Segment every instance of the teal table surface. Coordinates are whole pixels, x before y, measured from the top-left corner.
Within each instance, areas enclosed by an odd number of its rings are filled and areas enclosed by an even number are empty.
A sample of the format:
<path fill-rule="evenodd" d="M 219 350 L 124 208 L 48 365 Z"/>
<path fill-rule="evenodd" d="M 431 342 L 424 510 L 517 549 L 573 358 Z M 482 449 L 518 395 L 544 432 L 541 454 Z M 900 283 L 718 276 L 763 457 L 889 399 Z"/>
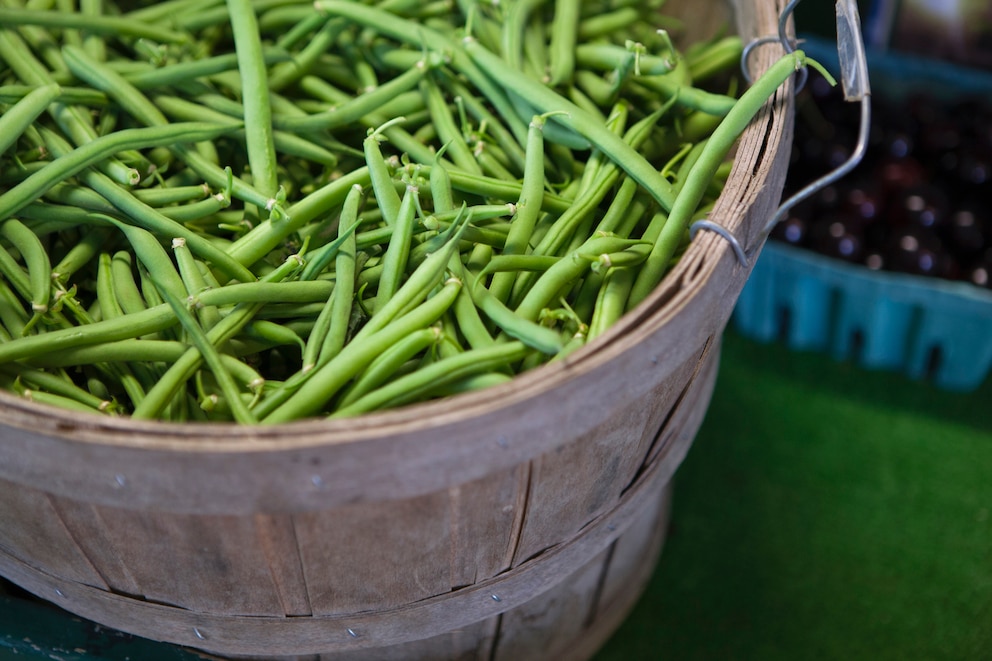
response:
<path fill-rule="evenodd" d="M 895 374 L 867 371 L 819 354 L 794 353 L 777 344 L 756 344 L 731 331 L 726 335 L 717 387 L 703 427 L 676 478 L 669 537 L 651 581 L 631 615 L 597 655 L 594 661 L 839 659 L 965 661 L 992 657 L 992 382 L 969 394 L 947 393 Z M 136 638 L 87 623 L 0 582 L 0 658 L 24 659 L 185 661 L 201 658 L 180 648 Z"/>

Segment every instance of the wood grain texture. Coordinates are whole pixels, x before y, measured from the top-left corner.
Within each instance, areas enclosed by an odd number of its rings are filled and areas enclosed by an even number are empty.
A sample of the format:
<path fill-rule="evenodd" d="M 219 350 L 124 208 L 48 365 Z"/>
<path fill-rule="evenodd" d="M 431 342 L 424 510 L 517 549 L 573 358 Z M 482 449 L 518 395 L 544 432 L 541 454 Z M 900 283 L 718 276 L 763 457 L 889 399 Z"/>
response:
<path fill-rule="evenodd" d="M 475 585 L 396 609 L 351 613 L 346 615 L 285 618 L 256 616 L 248 617 L 198 612 L 130 598 L 62 579 L 36 569 L 0 551 L 0 571 L 16 583 L 37 594 L 49 595 L 58 591 L 57 604 L 72 609 L 84 617 L 149 638 L 168 641 L 233 656 L 259 656 L 265 658 L 290 654 L 304 655 L 331 649 L 341 654 L 359 650 L 376 650 L 457 631 L 465 632 L 470 625 L 489 620 L 541 596 L 561 583 L 563 577 L 590 563 L 639 520 L 657 497 L 659 485 L 669 479 L 665 462 L 654 462 L 624 495 L 617 507 L 593 521 L 572 539 L 552 548 L 533 560 Z M 699 407 L 704 409 L 715 380 L 715 370 L 703 370 L 690 392 L 690 398 L 699 398 Z"/>
<path fill-rule="evenodd" d="M 27 488 L 6 484 L 0 481 L 0 549 L 11 555 L 37 566 L 57 569 L 60 575 L 68 580 L 107 590 L 107 584 L 76 542 L 49 494 L 40 489 Z"/>

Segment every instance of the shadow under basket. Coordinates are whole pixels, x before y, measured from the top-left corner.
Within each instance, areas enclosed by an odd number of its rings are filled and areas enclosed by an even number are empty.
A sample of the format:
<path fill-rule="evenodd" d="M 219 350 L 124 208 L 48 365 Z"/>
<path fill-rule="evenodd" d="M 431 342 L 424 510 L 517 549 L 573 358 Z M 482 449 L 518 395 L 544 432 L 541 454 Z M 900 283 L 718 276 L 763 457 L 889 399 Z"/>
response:
<path fill-rule="evenodd" d="M 341 660 L 586 659 L 611 635 L 637 599 L 657 560 L 667 522 L 670 482 L 704 418 L 717 373 L 720 338 L 749 272 L 722 237 L 702 231 L 655 292 L 606 333 L 576 353 L 485 391 L 351 419 L 305 421 L 270 427 L 154 423 L 72 414 L 0 393 L 0 575 L 71 612 L 114 629 L 223 656 Z M 710 218 L 734 233 L 749 251 L 757 250 L 760 231 L 779 201 L 787 167 L 792 121 L 792 89 L 785 85 L 757 117 L 738 144 L 734 171 Z M 775 33 L 781 4 L 740 0 L 732 13 L 743 39 Z M 759 72 L 780 57 L 780 47 L 771 43 L 755 50 L 750 67 Z M 714 1 L 710 19 L 731 17 L 731 7 Z M 700 4 L 676 1 L 697 16 Z"/>

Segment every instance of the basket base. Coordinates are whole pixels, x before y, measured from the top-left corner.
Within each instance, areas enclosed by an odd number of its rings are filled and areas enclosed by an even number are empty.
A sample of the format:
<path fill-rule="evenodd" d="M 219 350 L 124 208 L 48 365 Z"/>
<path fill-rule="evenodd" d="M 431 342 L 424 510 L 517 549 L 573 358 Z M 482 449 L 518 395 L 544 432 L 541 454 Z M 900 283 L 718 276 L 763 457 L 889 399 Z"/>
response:
<path fill-rule="evenodd" d="M 0 573 L 24 588 L 86 619 L 152 640 L 165 640 L 226 658 L 258 658 L 303 661 L 425 661 L 485 659 L 522 661 L 552 658 L 580 661 L 590 658 L 620 624 L 637 601 L 658 559 L 668 521 L 671 478 L 685 456 L 706 413 L 719 366 L 719 340 L 709 346 L 654 442 L 642 471 L 616 504 L 568 540 L 495 577 L 452 592 L 389 610 L 317 617 L 249 617 L 203 613 L 142 600 L 53 576 L 0 549 Z M 395 632 L 444 632 L 417 639 L 415 633 L 397 641 Z"/>

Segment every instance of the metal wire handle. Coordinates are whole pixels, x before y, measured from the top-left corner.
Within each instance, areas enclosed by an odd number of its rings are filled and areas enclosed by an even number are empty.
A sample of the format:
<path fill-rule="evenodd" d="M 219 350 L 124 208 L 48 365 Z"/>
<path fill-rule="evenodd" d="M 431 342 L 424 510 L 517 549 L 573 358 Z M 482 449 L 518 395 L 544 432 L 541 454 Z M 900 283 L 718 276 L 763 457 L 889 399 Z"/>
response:
<path fill-rule="evenodd" d="M 867 149 L 871 118 L 870 89 L 865 48 L 861 33 L 860 18 L 855 0 L 836 0 L 837 36 L 841 83 L 846 101 L 857 101 L 861 103 L 860 125 L 856 143 L 849 158 L 838 167 L 805 186 L 782 203 L 763 228 L 756 243 L 759 247 L 764 240 L 794 206 L 847 174 L 861 162 Z M 747 63 L 753 50 L 760 45 L 779 42 L 786 53 L 794 53 L 799 42 L 789 37 L 787 30 L 789 20 L 800 0 L 790 0 L 779 16 L 777 36 L 767 36 L 754 39 L 744 47 L 741 57 L 742 74 L 749 83 L 753 80 L 748 69 Z M 707 229 L 717 233 L 729 242 L 741 265 L 746 267 L 749 262 L 748 256 L 735 236 L 725 228 L 709 220 L 700 220 L 690 225 L 690 236 L 694 236 L 699 229 Z M 802 68 L 796 83 L 796 93 L 800 90 L 808 78 L 808 68 Z"/>
<path fill-rule="evenodd" d="M 840 77 L 845 99 L 849 101 L 857 101 L 861 103 L 860 124 L 856 143 L 849 158 L 837 168 L 808 184 L 783 202 L 762 230 L 762 238 L 766 237 L 794 206 L 847 174 L 861 162 L 867 149 L 871 116 L 870 89 L 865 48 L 861 33 L 860 18 L 855 0 L 836 0 L 838 54 L 840 67 Z M 789 53 L 795 50 L 785 30 L 789 16 L 800 0 L 792 0 L 783 11 L 779 21 L 779 40 Z"/>

